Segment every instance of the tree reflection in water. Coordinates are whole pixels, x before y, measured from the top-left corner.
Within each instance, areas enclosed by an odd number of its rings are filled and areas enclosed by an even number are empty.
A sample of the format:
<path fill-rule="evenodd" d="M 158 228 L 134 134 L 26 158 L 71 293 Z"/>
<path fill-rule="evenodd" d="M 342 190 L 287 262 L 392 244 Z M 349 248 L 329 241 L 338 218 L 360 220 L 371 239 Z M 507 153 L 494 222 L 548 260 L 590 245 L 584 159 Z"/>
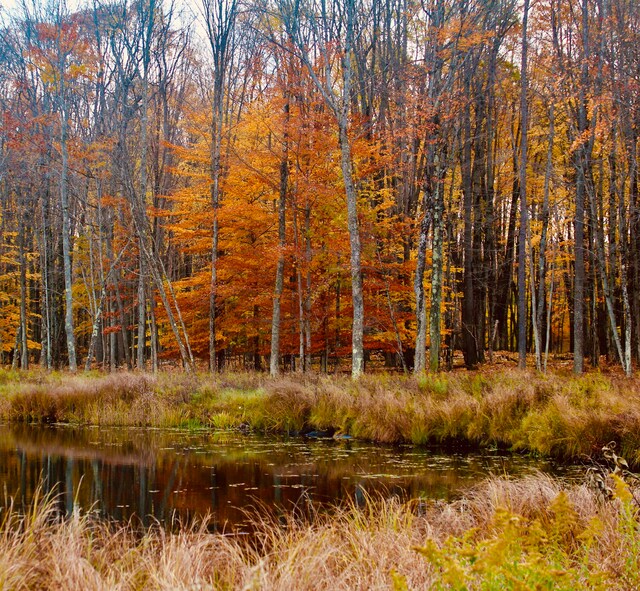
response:
<path fill-rule="evenodd" d="M 56 493 L 59 512 L 69 514 L 76 508 L 117 520 L 127 520 L 136 514 L 146 526 L 154 519 L 168 525 L 212 513 L 212 529 L 228 530 L 246 527 L 246 508 L 261 506 L 279 513 L 295 509 L 303 514 L 311 506 L 314 511 L 350 498 L 357 503 L 367 494 L 449 499 L 488 474 L 521 474 L 539 470 L 565 477 L 578 474 L 577 469 L 538 459 L 498 452 L 466 453 L 406 446 L 384 446 L 358 441 L 311 440 L 303 438 L 266 437 L 226 432 L 132 429 L 13 424 L 0 427 L 0 480 L 7 497 L 13 497 L 18 508 L 24 510 L 29 506 L 39 486 L 45 494 Z"/>

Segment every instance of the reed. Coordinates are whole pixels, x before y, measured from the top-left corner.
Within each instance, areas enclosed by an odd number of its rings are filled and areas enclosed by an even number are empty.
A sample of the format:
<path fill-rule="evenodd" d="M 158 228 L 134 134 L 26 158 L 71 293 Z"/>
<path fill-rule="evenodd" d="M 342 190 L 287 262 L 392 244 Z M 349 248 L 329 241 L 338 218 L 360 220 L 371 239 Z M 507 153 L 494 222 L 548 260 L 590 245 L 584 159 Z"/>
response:
<path fill-rule="evenodd" d="M 156 376 L 134 373 L 80 375 L 27 373 L 0 371 L 0 421 L 64 422 L 81 424 L 252 429 L 296 433 L 311 430 L 323 430 L 381 442 L 437 443 L 447 441 L 463 442 L 475 446 L 499 446 L 570 459 L 591 455 L 612 439 L 631 464 L 640 466 L 640 380 L 594 374 L 577 378 L 568 375 L 486 369 L 481 372 L 458 372 L 417 378 L 386 374 L 367 375 L 355 382 L 343 376 L 301 375 L 271 378 L 264 374 L 246 373 L 188 376 L 163 372 Z"/>
<path fill-rule="evenodd" d="M 606 502 L 585 485 L 566 486 L 540 474 L 517 480 L 490 479 L 477 486 L 461 500 L 451 503 L 418 501 L 402 502 L 397 498 L 366 498 L 363 505 L 348 504 L 306 520 L 291 514 L 285 520 L 263 513 L 252 513 L 254 538 L 207 532 L 207 518 L 169 533 L 157 525 L 141 533 L 135 526 L 101 522 L 77 512 L 65 520 L 56 515 L 53 499 L 41 499 L 26 516 L 12 509 L 4 513 L 0 524 L 0 589 L 85 590 L 269 589 L 273 591 L 379 589 L 632 589 L 640 580 L 640 567 L 637 561 L 639 527 L 636 507 L 628 489 L 623 484 L 616 499 Z"/>

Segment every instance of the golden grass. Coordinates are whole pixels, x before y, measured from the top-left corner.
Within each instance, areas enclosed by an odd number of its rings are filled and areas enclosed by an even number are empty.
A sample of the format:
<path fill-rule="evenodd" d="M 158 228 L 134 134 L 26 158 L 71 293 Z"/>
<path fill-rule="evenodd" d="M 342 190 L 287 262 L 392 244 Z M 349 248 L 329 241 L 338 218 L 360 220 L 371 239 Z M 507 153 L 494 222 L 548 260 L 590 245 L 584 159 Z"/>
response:
<path fill-rule="evenodd" d="M 329 589 L 335 590 L 422 589 L 631 589 L 640 579 L 637 559 L 639 527 L 635 508 L 624 489 L 615 501 L 602 501 L 586 486 L 565 487 L 541 474 L 518 480 L 490 479 L 469 492 L 465 499 L 451 503 L 416 501 L 403 503 L 396 499 L 367 499 L 363 507 L 344 506 L 310 521 L 289 516 L 284 523 L 274 517 L 253 515 L 255 535 L 249 543 L 246 538 L 207 532 L 207 520 L 170 534 L 157 526 L 142 534 L 133 527 L 108 524 L 77 514 L 65 520 L 56 517 L 53 502 L 45 500 L 26 516 L 10 510 L 0 522 L 0 589 L 166 590 L 229 589 L 287 591 Z"/>
<path fill-rule="evenodd" d="M 189 376 L 165 373 L 154 376 L 136 373 L 78 375 L 10 372 L 0 370 L 0 420 L 58 422 L 104 425 L 227 428 L 248 427 L 262 431 L 298 432 L 306 430 L 338 431 L 355 437 L 388 443 L 406 441 L 423 444 L 450 441 L 465 442 L 474 445 L 496 445 L 572 459 L 595 453 L 611 440 L 617 441 L 622 454 L 634 465 L 640 465 L 640 380 L 594 374 L 577 378 L 567 375 L 502 370 L 461 372 L 416 378 L 385 374 L 367 375 L 355 382 L 342 376 L 296 375 L 272 379 L 264 374 L 246 373 Z"/>

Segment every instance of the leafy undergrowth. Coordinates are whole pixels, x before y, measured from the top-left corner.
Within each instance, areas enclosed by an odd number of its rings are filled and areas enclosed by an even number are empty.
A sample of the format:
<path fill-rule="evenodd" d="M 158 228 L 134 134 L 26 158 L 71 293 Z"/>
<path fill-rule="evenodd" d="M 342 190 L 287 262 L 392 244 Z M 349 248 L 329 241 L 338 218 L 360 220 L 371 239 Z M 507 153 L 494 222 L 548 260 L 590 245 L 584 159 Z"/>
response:
<path fill-rule="evenodd" d="M 401 442 L 428 443 L 454 441 L 480 446 L 499 446 L 570 459 L 589 456 L 613 440 L 632 465 L 640 465 L 640 380 L 591 373 L 582 377 L 503 370 L 492 371 L 426 375 L 419 379 L 389 374 L 367 375 L 355 382 L 342 376 L 296 375 L 272 379 L 261 373 L 238 373 L 191 376 L 167 373 L 156 376 L 134 373 L 80 375 L 7 372 L 0 371 L 0 420 L 67 423 L 230 429 L 237 428 L 282 432 L 329 431 L 381 442 Z"/>
<path fill-rule="evenodd" d="M 451 503 L 419 501 L 402 503 L 396 498 L 366 499 L 364 506 L 342 506 L 329 515 L 317 515 L 312 521 L 289 517 L 252 516 L 256 535 L 251 539 L 207 532 L 207 519 L 171 534 L 157 527 L 141 533 L 132 527 L 108 524 L 77 513 L 67 520 L 57 517 L 52 499 L 41 501 L 27 516 L 5 511 L 0 524 L 0 589 L 165 590 L 197 589 L 294 591 L 298 590 L 411 589 L 505 590 L 510 589 L 587 589 L 630 590 L 640 586 L 639 546 L 640 540 L 637 506 L 628 486 L 618 478 L 616 494 L 609 501 L 586 485 L 565 487 L 542 474 L 516 480 L 490 479 L 468 493 L 465 499 Z"/>

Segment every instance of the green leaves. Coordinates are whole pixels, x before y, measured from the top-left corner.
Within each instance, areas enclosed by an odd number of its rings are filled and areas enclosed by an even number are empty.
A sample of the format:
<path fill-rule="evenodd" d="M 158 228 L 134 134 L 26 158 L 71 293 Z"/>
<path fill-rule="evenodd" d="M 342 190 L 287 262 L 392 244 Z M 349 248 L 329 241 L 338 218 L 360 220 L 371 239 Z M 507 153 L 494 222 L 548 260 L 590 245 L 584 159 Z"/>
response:
<path fill-rule="evenodd" d="M 497 509 L 486 534 L 474 528 L 459 537 L 449 537 L 441 546 L 429 538 L 423 546 L 414 548 L 436 572 L 436 580 L 430 589 L 464 591 L 474 589 L 487 591 L 520 590 L 547 590 L 606 589 L 606 576 L 590 560 L 590 550 L 602 530 L 602 524 L 594 519 L 585 526 L 580 524 L 577 511 L 563 490 L 549 505 L 547 514 L 535 519 L 529 520 L 504 508 Z M 404 589 L 398 581 L 394 578 L 395 589 Z"/>

